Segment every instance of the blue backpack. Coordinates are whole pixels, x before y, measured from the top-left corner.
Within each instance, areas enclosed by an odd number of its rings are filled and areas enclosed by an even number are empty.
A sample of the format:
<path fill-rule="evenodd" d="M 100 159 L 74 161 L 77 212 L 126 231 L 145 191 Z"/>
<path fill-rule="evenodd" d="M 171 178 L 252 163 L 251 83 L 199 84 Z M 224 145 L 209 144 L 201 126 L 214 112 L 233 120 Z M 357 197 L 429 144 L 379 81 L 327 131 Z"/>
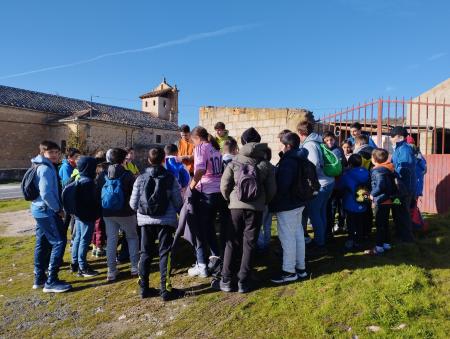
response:
<path fill-rule="evenodd" d="M 122 187 L 122 179 L 126 172 L 119 177 L 120 178 L 111 179 L 105 176 L 105 183 L 102 189 L 101 194 L 102 208 L 112 211 L 118 211 L 122 209 L 124 205 L 125 200 L 124 193 Z"/>

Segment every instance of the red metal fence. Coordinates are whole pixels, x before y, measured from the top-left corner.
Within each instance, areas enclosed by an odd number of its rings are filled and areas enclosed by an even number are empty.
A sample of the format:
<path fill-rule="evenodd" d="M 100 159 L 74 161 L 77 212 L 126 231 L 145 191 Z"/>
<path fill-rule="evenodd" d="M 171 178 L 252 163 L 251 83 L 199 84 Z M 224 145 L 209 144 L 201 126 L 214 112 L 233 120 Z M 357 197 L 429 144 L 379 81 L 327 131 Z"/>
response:
<path fill-rule="evenodd" d="M 450 210 L 450 103 L 439 102 L 435 99 L 431 100 L 419 98 L 415 99 L 396 98 L 392 99 L 381 98 L 377 100 L 373 100 L 348 107 L 337 112 L 320 116 L 320 122 L 317 126 L 319 132 L 330 130 L 335 132 L 341 142 L 351 135 L 350 126 L 355 122 L 359 122 L 362 126 L 362 130 L 369 134 L 378 146 L 386 149 L 392 152 L 392 146 L 389 136 L 390 129 L 395 126 L 403 126 L 407 128 L 409 135 L 413 137 L 418 147 L 426 158 L 428 171 L 425 177 L 424 186 L 424 195 L 420 203 L 423 211 L 431 213 L 442 213 Z"/>

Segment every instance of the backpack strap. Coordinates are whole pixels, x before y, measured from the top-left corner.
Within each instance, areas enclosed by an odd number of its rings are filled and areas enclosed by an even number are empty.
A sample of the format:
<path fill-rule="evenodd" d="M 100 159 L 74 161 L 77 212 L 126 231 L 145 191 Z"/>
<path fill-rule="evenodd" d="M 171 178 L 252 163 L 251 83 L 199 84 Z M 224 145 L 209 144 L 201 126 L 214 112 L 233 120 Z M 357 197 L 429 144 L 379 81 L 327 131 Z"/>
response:
<path fill-rule="evenodd" d="M 303 146 L 307 143 L 309 142 L 314 143 L 318 151 L 319 155 L 319 159 L 320 167 L 323 168 L 324 166 L 324 162 L 322 150 L 320 145 L 321 143 L 314 140 L 308 140 L 303 143 Z"/>

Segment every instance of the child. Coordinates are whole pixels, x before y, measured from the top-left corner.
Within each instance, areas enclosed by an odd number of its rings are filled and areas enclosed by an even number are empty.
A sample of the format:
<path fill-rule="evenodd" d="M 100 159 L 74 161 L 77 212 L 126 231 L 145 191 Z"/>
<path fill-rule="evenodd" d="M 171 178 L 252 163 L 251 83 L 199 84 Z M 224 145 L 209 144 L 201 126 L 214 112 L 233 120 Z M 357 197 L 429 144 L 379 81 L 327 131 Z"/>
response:
<path fill-rule="evenodd" d="M 345 159 L 348 160 L 348 159 L 353 153 L 353 146 L 352 142 L 347 140 L 348 141 L 344 141 L 341 146 L 342 150 L 343 150 Z M 346 161 L 346 166 L 344 167 L 347 167 L 347 163 Z"/>
<path fill-rule="evenodd" d="M 183 204 L 180 185 L 174 176 L 163 165 L 165 156 L 163 148 L 154 148 L 149 151 L 148 159 L 150 166 L 135 182 L 130 200 L 130 206 L 137 214 L 138 225 L 141 229 L 141 247 L 139 267 L 139 281 L 141 298 L 146 298 L 157 292 L 149 287 L 149 277 L 153 255 L 155 251 L 155 240 L 159 241 L 159 263 L 161 284 L 160 295 L 164 302 L 184 296 L 184 292 L 172 288 L 170 280 L 171 258 L 171 249 L 173 238 L 173 233 L 177 226 L 177 214 Z"/>
<path fill-rule="evenodd" d="M 188 185 L 190 180 L 190 176 L 188 172 L 185 168 L 182 162 L 178 162 L 177 157 L 178 159 L 178 147 L 174 144 L 166 145 L 164 149 L 166 158 L 165 159 L 165 168 L 174 175 L 180 185 L 184 190 Z"/>
<path fill-rule="evenodd" d="M 284 283 L 306 278 L 307 274 L 305 264 L 305 247 L 304 232 L 301 223 L 305 203 L 299 195 L 292 189 L 297 185 L 300 160 L 308 158 L 306 149 L 299 149 L 300 139 L 298 135 L 294 133 L 289 133 L 282 136 L 281 141 L 284 146 L 283 150 L 283 154 L 276 168 L 276 194 L 273 200 L 270 204 L 270 211 L 277 214 L 278 235 L 282 246 L 283 252 L 282 270 L 279 276 L 270 280 L 275 283 Z"/>
<path fill-rule="evenodd" d="M 138 167 L 134 164 L 135 154 L 134 148 L 130 147 L 126 147 L 125 150 L 127 153 L 126 160 L 124 166 L 124 168 L 132 173 L 135 177 L 139 176 L 140 173 Z"/>
<path fill-rule="evenodd" d="M 394 165 L 388 160 L 389 154 L 385 149 L 375 149 L 372 154 L 372 162 L 374 167 L 371 171 L 371 198 L 375 206 L 376 241 L 376 245 L 374 249 L 368 252 L 370 254 L 380 254 L 391 248 L 390 244 L 389 229 L 388 230 L 390 209 L 397 209 L 399 205 L 394 205 L 391 198 L 396 192 L 394 180 Z"/>
<path fill-rule="evenodd" d="M 223 154 L 222 158 L 223 164 L 223 169 L 225 169 L 228 164 L 235 158 L 239 151 L 238 145 L 236 140 L 234 138 L 230 137 L 225 141 L 223 145 Z"/>
<path fill-rule="evenodd" d="M 40 154 L 32 159 L 33 166 L 38 166 L 32 184 L 39 190 L 39 196 L 31 203 L 31 212 L 36 221 L 36 241 L 34 261 L 34 280 L 33 289 L 43 288 L 43 292 L 65 292 L 71 289 L 71 285 L 58 279 L 58 273 L 61 266 L 67 240 L 62 218 L 64 214 L 62 208 L 59 191 L 59 181 L 56 166 L 58 163 L 60 155 L 60 149 L 58 145 L 51 141 L 43 141 L 39 146 Z M 48 271 L 48 277 L 46 277 L 46 271 Z"/>
<path fill-rule="evenodd" d="M 78 270 L 78 276 L 87 277 L 92 277 L 100 274 L 96 271 L 91 269 L 87 262 L 86 257 L 89 245 L 91 242 L 96 219 L 100 216 L 100 209 L 99 198 L 94 180 L 96 175 L 97 162 L 95 158 L 83 156 L 78 160 L 77 165 L 80 176 L 76 188 L 76 206 L 75 221 L 76 225 L 72 249 L 72 271 Z"/>
<path fill-rule="evenodd" d="M 229 140 L 230 136 L 228 134 L 228 130 L 226 130 L 226 127 L 224 123 L 222 122 L 217 122 L 214 127 L 215 132 L 216 130 L 216 135 L 215 139 L 218 144 L 220 148 L 220 151 L 223 152 L 223 148 L 225 141 Z"/>
<path fill-rule="evenodd" d="M 190 126 L 184 124 L 180 126 L 180 139 L 178 143 L 178 154 L 179 160 L 181 160 L 186 167 L 191 177 L 193 176 L 194 172 L 194 156 L 193 154 L 194 150 L 194 146 L 191 140 Z"/>
<path fill-rule="evenodd" d="M 359 154 L 362 158 L 362 166 L 369 170 L 372 168 L 371 156 L 374 149 L 374 147 L 370 146 L 368 136 L 364 135 L 360 135 L 355 137 L 354 139 L 355 141 L 354 154 Z"/>
<path fill-rule="evenodd" d="M 61 165 L 59 169 L 59 179 L 60 177 L 62 187 L 66 186 L 70 181 L 73 172 L 77 165 L 76 162 L 77 160 L 80 156 L 80 152 L 78 149 L 74 148 L 68 148 L 66 154 L 66 158 L 64 159 L 63 160 Z"/>
<path fill-rule="evenodd" d="M 95 221 L 94 234 L 93 232 L 92 245 L 93 243 L 92 255 L 96 257 L 102 257 L 106 255 L 105 245 L 106 243 L 106 234 L 105 225 L 102 215 Z M 100 195 L 101 186 L 100 188 L 99 185 L 100 177 L 104 177 L 107 172 L 108 167 L 108 163 L 106 161 L 106 155 L 104 151 L 99 151 L 94 155 L 97 163 L 96 170 L 96 174 L 95 183 L 96 181 L 97 194 Z"/>
<path fill-rule="evenodd" d="M 362 162 L 360 155 L 354 154 L 348 158 L 349 168 L 344 173 L 337 185 L 338 189 L 343 192 L 343 207 L 347 216 L 347 225 L 349 237 L 345 245 L 347 250 L 357 249 L 359 247 L 363 229 L 365 213 L 368 207 L 364 199 L 360 199 L 358 198 L 366 193 L 368 199 L 368 190 L 364 193 L 364 188 L 369 186 L 369 171 L 361 166 Z"/>

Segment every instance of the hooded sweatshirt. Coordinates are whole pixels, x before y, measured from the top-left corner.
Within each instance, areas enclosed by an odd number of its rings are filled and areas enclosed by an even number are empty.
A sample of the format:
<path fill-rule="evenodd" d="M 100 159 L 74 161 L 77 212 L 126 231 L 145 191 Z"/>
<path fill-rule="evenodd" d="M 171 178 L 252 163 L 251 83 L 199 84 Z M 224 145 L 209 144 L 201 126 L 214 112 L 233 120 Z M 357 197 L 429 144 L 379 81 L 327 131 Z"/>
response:
<path fill-rule="evenodd" d="M 265 206 L 272 200 L 276 192 L 276 182 L 272 164 L 267 160 L 268 148 L 267 143 L 247 143 L 241 148 L 240 152 L 232 162 L 226 167 L 222 176 L 220 188 L 223 196 L 229 202 L 229 209 L 245 209 L 257 211 L 264 211 Z M 261 189 L 259 197 L 255 201 L 249 202 L 243 202 L 237 199 L 236 186 L 240 166 L 239 163 L 256 165 L 258 173 Z"/>
<path fill-rule="evenodd" d="M 59 169 L 59 175 L 61 182 L 62 187 L 66 186 L 70 181 L 72 173 L 75 167 L 73 167 L 67 159 L 63 159 L 62 163 Z"/>
<path fill-rule="evenodd" d="M 188 172 L 185 168 L 183 164 L 183 163 L 177 161 L 177 158 L 174 156 L 166 156 L 165 162 L 165 166 L 167 170 L 173 174 L 180 185 L 180 186 L 184 188 L 188 185 L 190 180 L 190 176 Z"/>
<path fill-rule="evenodd" d="M 388 161 L 381 164 L 377 164 L 371 171 L 371 195 L 373 196 L 373 200 L 376 205 L 385 204 L 391 203 L 391 197 L 396 191 L 394 184 L 395 172 L 394 165 Z"/>
<path fill-rule="evenodd" d="M 39 190 L 39 197 L 32 202 L 31 207 L 31 211 L 34 218 L 44 218 L 52 216 L 62 210 L 62 206 L 60 198 L 59 185 L 58 180 L 59 180 L 55 166 L 51 162 L 51 161 L 40 154 L 31 160 L 34 165 L 40 165 L 37 169 L 36 175 L 33 180 L 34 184 Z"/>
<path fill-rule="evenodd" d="M 224 144 L 229 138 L 228 130 L 226 130 L 225 129 L 224 134 L 222 137 L 218 136 L 215 138 L 218 143 L 220 147 L 220 150 L 222 153 Z"/>
<path fill-rule="evenodd" d="M 354 213 L 361 213 L 367 211 L 367 204 L 363 203 L 358 203 L 356 200 L 356 191 L 358 186 L 369 186 L 370 177 L 370 173 L 366 168 L 360 167 L 352 168 L 346 170 L 339 181 L 338 180 L 337 189 L 343 191 L 343 206 L 344 210 Z"/>
<path fill-rule="evenodd" d="M 121 178 L 122 188 L 124 195 L 124 205 L 121 210 L 115 211 L 103 210 L 103 217 L 126 217 L 136 215 L 129 205 L 129 202 L 133 187 L 135 179 L 132 173 L 126 170 L 122 165 L 118 164 L 113 164 L 108 167 L 107 177 L 111 179 Z M 100 187 L 103 187 L 105 181 L 100 182 L 101 178 L 99 178 Z"/>
<path fill-rule="evenodd" d="M 97 163 L 96 159 L 92 157 L 82 156 L 77 163 L 77 168 L 79 172 L 79 181 L 76 194 L 77 202 L 77 213 L 76 217 L 84 223 L 93 222 L 100 216 L 100 198 L 97 191 L 95 181 Z"/>
<path fill-rule="evenodd" d="M 322 188 L 323 187 L 334 183 L 334 177 L 329 177 L 325 175 L 323 171 L 324 163 L 322 152 L 320 148 L 320 143 L 322 143 L 322 138 L 316 133 L 311 133 L 305 140 L 302 144 L 301 147 L 305 148 L 308 152 L 308 160 L 312 162 L 316 166 L 316 170 L 319 182 Z"/>

